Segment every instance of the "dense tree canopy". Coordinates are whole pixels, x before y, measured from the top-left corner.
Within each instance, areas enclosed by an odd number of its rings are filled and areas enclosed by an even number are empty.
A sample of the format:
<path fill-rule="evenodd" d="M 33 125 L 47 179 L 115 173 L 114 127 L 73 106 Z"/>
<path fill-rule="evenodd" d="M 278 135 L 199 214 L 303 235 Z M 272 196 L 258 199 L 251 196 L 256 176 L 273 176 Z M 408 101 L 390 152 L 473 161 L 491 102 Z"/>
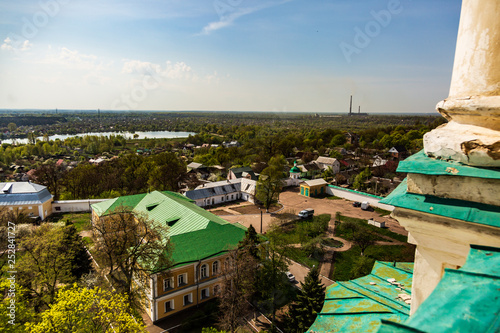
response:
<path fill-rule="evenodd" d="M 126 297 L 118 293 L 102 290 L 98 288 L 90 289 L 75 286 L 59 291 L 54 303 L 49 310 L 47 310 L 41 314 L 41 321 L 38 323 L 33 323 L 28 326 L 29 332 L 36 333 L 93 333 L 116 332 L 146 332 L 145 328 L 140 320 L 136 320 L 132 315 Z"/>

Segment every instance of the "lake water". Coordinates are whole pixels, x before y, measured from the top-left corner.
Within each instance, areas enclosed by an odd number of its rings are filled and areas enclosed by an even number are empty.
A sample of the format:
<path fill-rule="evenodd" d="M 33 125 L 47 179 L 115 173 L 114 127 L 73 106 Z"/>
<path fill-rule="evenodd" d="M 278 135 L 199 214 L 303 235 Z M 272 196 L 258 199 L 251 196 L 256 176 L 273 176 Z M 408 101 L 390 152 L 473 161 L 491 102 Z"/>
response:
<path fill-rule="evenodd" d="M 128 139 L 132 139 L 136 133 L 138 135 L 138 139 L 143 139 L 147 138 L 150 139 L 154 138 L 158 139 L 165 138 L 185 138 L 191 135 L 197 135 L 193 132 L 180 132 L 160 131 L 138 132 L 133 133 L 129 132 L 94 132 L 75 134 L 64 134 L 62 135 L 58 134 L 49 136 L 49 140 L 54 140 L 59 139 L 63 141 L 68 138 L 76 137 L 93 136 L 103 136 L 120 135 Z M 24 144 L 28 143 L 28 138 L 22 139 L 15 139 L 16 144 Z M 12 144 L 13 140 L 11 139 L 0 140 L 3 143 L 7 143 Z M 43 137 L 37 137 L 38 140 L 43 140 Z"/>

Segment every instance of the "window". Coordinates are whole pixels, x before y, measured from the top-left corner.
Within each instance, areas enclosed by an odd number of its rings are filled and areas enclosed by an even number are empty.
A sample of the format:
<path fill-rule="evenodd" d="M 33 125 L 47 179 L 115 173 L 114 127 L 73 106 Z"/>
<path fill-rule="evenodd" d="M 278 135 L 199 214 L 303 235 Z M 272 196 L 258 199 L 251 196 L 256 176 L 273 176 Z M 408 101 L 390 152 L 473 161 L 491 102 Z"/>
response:
<path fill-rule="evenodd" d="M 214 263 L 213 261 L 212 268 L 212 274 L 214 275 L 218 274 L 219 267 L 219 263 L 220 262 L 216 261 Z"/>
<path fill-rule="evenodd" d="M 174 300 L 169 300 L 171 301 L 166 301 L 165 304 L 165 312 L 168 312 L 174 310 Z"/>
<path fill-rule="evenodd" d="M 202 279 L 207 277 L 208 275 L 208 271 L 207 273 L 208 268 L 206 264 L 204 264 L 201 266 L 200 273 L 200 278 Z"/>
<path fill-rule="evenodd" d="M 27 208 L 31 210 L 32 208 L 32 206 L 30 206 Z"/>
<path fill-rule="evenodd" d="M 221 201 L 224 201 L 224 197 L 223 198 L 222 196 Z"/>
<path fill-rule="evenodd" d="M 234 195 L 232 193 L 231 198 L 232 201 L 234 199 Z"/>
<path fill-rule="evenodd" d="M 55 208 L 56 211 L 61 211 L 61 207 L 57 206 Z"/>
<path fill-rule="evenodd" d="M 179 287 L 187 284 L 187 274 L 186 273 L 178 275 L 178 285 Z"/>
<path fill-rule="evenodd" d="M 183 304 L 184 306 L 188 305 L 192 303 L 192 294 L 186 294 L 188 295 L 184 295 L 183 300 L 184 304 Z"/>
<path fill-rule="evenodd" d="M 163 290 L 166 291 L 170 289 L 174 288 L 173 283 L 173 278 L 169 277 L 170 278 L 165 278 L 163 281 Z"/>
<path fill-rule="evenodd" d="M 209 297 L 209 290 L 207 287 L 206 289 L 202 289 L 201 292 L 201 299 L 205 299 Z"/>

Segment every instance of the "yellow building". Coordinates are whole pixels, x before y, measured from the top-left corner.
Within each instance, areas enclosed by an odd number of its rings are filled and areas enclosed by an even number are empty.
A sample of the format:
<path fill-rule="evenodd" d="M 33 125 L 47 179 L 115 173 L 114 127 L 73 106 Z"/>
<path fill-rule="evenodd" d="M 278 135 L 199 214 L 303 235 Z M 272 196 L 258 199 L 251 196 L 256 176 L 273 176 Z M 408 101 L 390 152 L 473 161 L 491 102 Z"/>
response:
<path fill-rule="evenodd" d="M 52 196 L 45 186 L 44 186 L 30 182 L 8 182 L 4 183 L 0 183 L 0 204 L 3 208 L 2 213 L 16 212 L 15 214 L 23 213 L 32 217 L 39 217 L 43 220 L 52 213 Z"/>
<path fill-rule="evenodd" d="M 329 184 L 323 179 L 316 179 L 314 180 L 308 180 L 301 183 L 300 184 L 300 195 L 302 195 L 308 197 L 314 197 L 322 195 L 326 193 L 326 186 Z"/>
<path fill-rule="evenodd" d="M 167 317 L 213 298 L 218 293 L 221 269 L 228 255 L 228 251 L 237 247 L 239 242 L 244 238 L 246 228 L 238 224 L 232 224 L 198 206 L 191 200 L 177 193 L 156 191 L 151 193 L 127 196 L 109 200 L 92 205 L 92 216 L 93 220 L 105 218 L 119 207 L 127 207 L 132 214 L 139 214 L 157 222 L 163 222 L 169 226 L 168 237 L 173 250 L 171 254 L 172 265 L 167 271 L 156 271 L 147 276 L 142 276 L 137 282 L 144 295 L 143 303 L 146 310 L 153 322 Z"/>

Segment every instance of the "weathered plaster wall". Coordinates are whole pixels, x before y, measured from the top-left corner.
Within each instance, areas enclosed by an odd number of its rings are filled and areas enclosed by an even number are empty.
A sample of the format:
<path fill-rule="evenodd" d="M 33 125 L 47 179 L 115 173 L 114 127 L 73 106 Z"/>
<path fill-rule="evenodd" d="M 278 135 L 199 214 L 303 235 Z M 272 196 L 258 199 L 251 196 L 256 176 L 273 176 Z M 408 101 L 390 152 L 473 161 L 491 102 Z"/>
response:
<path fill-rule="evenodd" d="M 484 179 L 469 177 L 447 176 L 436 176 L 417 174 L 408 174 L 407 181 L 408 191 L 412 193 L 421 194 L 428 194 L 444 198 L 452 198 L 469 201 L 495 205 L 499 204 L 500 192 L 500 180 L 496 179 Z"/>
<path fill-rule="evenodd" d="M 500 229 L 488 226 L 434 215 L 401 208 L 396 208 L 392 214 L 409 233 L 408 242 L 416 244 L 417 248 L 413 278 L 411 313 L 415 312 L 420 305 L 431 293 L 439 282 L 444 272 L 444 268 L 457 268 L 462 266 L 465 262 L 470 249 L 470 244 L 474 244 L 490 246 L 500 246 Z"/>

